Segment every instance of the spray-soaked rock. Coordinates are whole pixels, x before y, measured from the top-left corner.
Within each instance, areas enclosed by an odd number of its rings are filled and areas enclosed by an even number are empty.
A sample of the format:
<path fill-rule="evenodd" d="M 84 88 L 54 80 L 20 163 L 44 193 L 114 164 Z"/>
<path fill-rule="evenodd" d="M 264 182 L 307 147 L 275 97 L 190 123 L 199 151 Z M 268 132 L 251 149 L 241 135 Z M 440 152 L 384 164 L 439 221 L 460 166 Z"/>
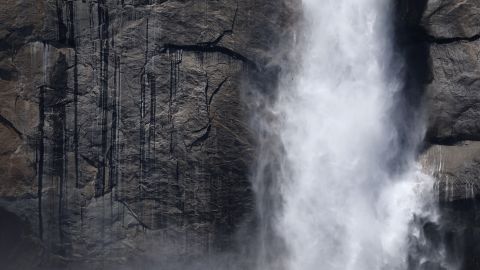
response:
<path fill-rule="evenodd" d="M 478 57 L 480 54 L 480 40 L 474 41 L 461 41 L 443 44 L 430 44 L 430 55 L 431 59 L 433 80 L 427 87 L 425 98 L 425 102 L 428 115 L 427 123 L 428 129 L 427 138 L 434 142 L 445 143 L 463 140 L 480 140 L 480 62 Z"/>
<path fill-rule="evenodd" d="M 0 207 L 25 227 L 25 241 L 33 241 L 38 254 L 32 264 L 40 263 L 46 268 L 83 265 L 83 269 L 108 265 L 150 265 L 168 258 L 184 258 L 211 254 L 234 246 L 235 232 L 251 219 L 254 205 L 248 177 L 253 151 L 243 96 L 243 87 L 252 75 L 261 80 L 275 80 L 275 64 L 269 64 L 280 40 L 290 40 L 290 25 L 296 1 L 118 1 L 114 0 L 84 1 L 51 0 L 37 1 L 7 1 L 2 2 L 0 13 L 0 170 L 3 176 L 0 185 Z M 10 254 L 13 269 L 26 269 L 21 258 L 28 252 L 18 248 L 18 252 Z"/>
<path fill-rule="evenodd" d="M 457 1 L 455 0 L 428 0 L 421 20 L 421 24 L 432 38 L 437 39 L 467 39 L 480 35 L 480 20 L 479 13 L 480 1 L 476 0 Z"/>
<path fill-rule="evenodd" d="M 480 67 L 479 63 L 480 45 L 479 39 L 480 29 L 480 1 L 474 0 L 459 1 L 447 0 L 429 0 L 427 1 L 415 1 L 417 9 L 409 12 L 413 17 L 409 19 L 413 30 L 411 39 L 423 52 L 417 55 L 426 55 L 424 62 L 428 62 L 428 76 L 424 76 L 425 90 L 422 94 L 426 123 L 426 149 L 420 158 L 424 164 L 424 167 L 436 177 L 436 190 L 440 204 L 440 216 L 438 222 L 438 234 L 442 244 L 442 248 L 436 247 L 450 264 L 446 269 L 477 269 L 479 265 L 480 251 L 477 244 L 479 240 L 478 232 L 480 227 L 478 220 L 479 213 L 477 209 L 479 195 L 480 163 L 480 150 L 479 146 L 480 134 L 480 86 L 479 81 Z"/>

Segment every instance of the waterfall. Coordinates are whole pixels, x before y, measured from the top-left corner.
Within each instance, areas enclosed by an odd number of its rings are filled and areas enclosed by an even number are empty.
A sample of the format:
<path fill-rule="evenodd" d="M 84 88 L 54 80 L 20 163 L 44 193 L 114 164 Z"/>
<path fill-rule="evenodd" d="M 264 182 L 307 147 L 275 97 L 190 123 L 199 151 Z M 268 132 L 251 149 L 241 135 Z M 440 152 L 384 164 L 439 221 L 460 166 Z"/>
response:
<path fill-rule="evenodd" d="M 289 270 L 386 270 L 409 269 L 409 246 L 412 238 L 421 238 L 421 231 L 413 225 L 415 217 L 436 218 L 430 205 L 433 199 L 433 183 L 430 177 L 424 174 L 415 160 L 414 150 L 403 149 L 393 115 L 396 110 L 398 93 L 402 87 L 400 72 L 401 60 L 395 65 L 393 52 L 391 0 L 303 0 L 304 18 L 303 38 L 299 38 L 297 51 L 302 50 L 293 74 L 284 77 L 275 101 L 267 109 L 276 120 L 262 120 L 262 129 L 278 139 L 278 144 L 264 140 L 258 166 L 262 172 L 257 172 L 255 185 L 263 217 L 270 207 L 276 211 L 271 220 L 271 228 L 281 241 L 285 255 L 269 261 L 276 261 L 272 269 L 278 269 L 278 265 Z M 259 181 L 275 182 L 279 194 L 267 199 L 268 193 Z M 273 179 L 266 180 L 267 164 L 269 159 L 277 163 L 277 170 L 271 173 Z M 272 207 L 270 200 L 275 200 L 279 207 Z M 262 242 L 267 250 L 275 249 Z M 264 263 L 259 268 L 267 268 Z M 411 132 L 418 132 L 415 127 Z"/>

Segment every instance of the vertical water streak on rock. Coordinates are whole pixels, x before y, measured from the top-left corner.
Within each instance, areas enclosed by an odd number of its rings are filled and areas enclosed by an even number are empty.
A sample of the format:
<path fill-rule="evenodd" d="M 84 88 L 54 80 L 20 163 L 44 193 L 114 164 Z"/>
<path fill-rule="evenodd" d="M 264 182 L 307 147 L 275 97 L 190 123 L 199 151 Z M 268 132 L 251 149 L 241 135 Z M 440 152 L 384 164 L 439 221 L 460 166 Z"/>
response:
<path fill-rule="evenodd" d="M 110 202 L 110 227 L 113 227 L 114 219 L 114 201 L 117 197 L 116 195 L 116 191 L 114 188 L 116 184 L 116 163 L 115 156 L 116 158 L 117 137 L 116 139 L 117 133 L 116 131 L 117 127 L 117 88 L 117 56 L 115 46 L 115 31 L 112 26 L 111 43 L 111 47 L 113 51 L 113 64 L 114 68 L 113 75 L 113 89 L 112 93 L 113 95 L 111 103 L 112 114 L 110 136 L 110 149 L 108 153 L 109 165 L 109 180 Z M 114 231 L 110 229 L 110 238 L 113 238 Z"/>
<path fill-rule="evenodd" d="M 109 100 L 108 97 L 109 93 L 108 88 L 108 84 L 109 76 L 108 72 L 109 64 L 109 15 L 105 0 L 100 0 L 97 5 L 98 17 L 98 32 L 100 47 L 100 95 L 101 121 L 101 151 L 99 159 L 100 161 L 100 172 L 97 178 L 96 189 L 96 196 L 103 196 L 105 193 L 107 158 L 107 153 L 109 150 L 107 146 L 108 142 L 108 114 L 109 108 L 108 104 Z"/>
<path fill-rule="evenodd" d="M 76 49 L 75 29 L 75 10 L 74 1 L 68 1 L 66 6 L 67 10 L 67 23 L 68 35 L 67 44 L 71 47 L 75 49 Z"/>
<path fill-rule="evenodd" d="M 96 189 L 95 197 L 101 197 L 101 211 L 102 215 L 100 229 L 101 243 L 103 252 L 105 252 L 104 248 L 106 243 L 105 234 L 105 193 L 107 173 L 107 152 L 109 151 L 108 146 L 108 129 L 109 95 L 108 86 L 109 76 L 108 72 L 109 66 L 109 14 L 107 5 L 105 0 L 99 0 L 97 4 L 97 16 L 99 44 L 100 77 L 100 99 L 99 103 L 101 111 L 101 147 L 99 155 L 99 172 L 97 176 Z M 104 255 L 102 255 L 101 266 L 104 267 Z"/>
<path fill-rule="evenodd" d="M 151 164 L 151 172 L 150 174 L 155 176 L 154 187 L 154 193 L 157 194 L 159 191 L 159 180 L 156 174 L 157 167 L 156 160 L 156 78 L 155 73 L 156 69 L 155 62 L 155 55 L 151 59 L 151 73 L 149 73 L 150 97 L 150 117 L 149 142 L 148 150 L 149 152 L 149 161 Z M 159 201 L 155 199 L 151 208 L 150 215 L 152 229 L 158 229 L 158 222 L 155 218 L 159 216 L 157 211 L 158 207 L 158 203 Z M 155 26 L 153 29 L 153 38 L 152 38 L 154 45 L 157 39 L 157 32 Z M 153 141 L 153 150 L 152 147 L 152 139 Z M 157 197 L 157 195 L 153 196 Z"/>
<path fill-rule="evenodd" d="M 150 122 L 148 144 L 148 150 L 151 155 L 153 169 L 155 169 L 155 154 L 156 122 L 156 79 L 154 75 L 150 74 L 149 73 L 148 78 L 150 89 Z M 153 142 L 153 146 L 152 148 L 152 144 Z"/>
<path fill-rule="evenodd" d="M 170 134 L 170 154 L 172 158 L 175 148 L 174 135 L 175 131 L 175 127 L 173 119 L 173 105 L 175 98 L 177 90 L 180 70 L 180 65 L 182 61 L 183 51 L 181 50 L 173 50 L 169 51 L 170 65 L 170 71 L 169 94 L 169 112 Z"/>
<path fill-rule="evenodd" d="M 145 148 L 145 94 L 145 87 L 146 89 L 145 80 L 145 75 L 143 74 L 141 75 L 140 100 L 140 116 L 139 137 L 139 153 L 140 175 L 140 181 L 143 181 L 145 176 Z"/>
<path fill-rule="evenodd" d="M 61 250 L 60 254 L 65 255 L 66 251 L 64 247 L 64 230 L 63 226 L 64 220 L 64 214 L 65 210 L 68 210 L 68 177 L 67 179 L 68 171 L 68 157 L 67 152 L 68 138 L 69 140 L 66 118 L 66 109 L 64 101 L 62 101 L 63 105 L 59 108 L 60 112 L 59 119 L 62 127 L 61 128 L 61 153 L 62 159 L 60 163 L 61 165 L 60 179 L 59 202 L 59 209 L 58 207 L 59 217 L 58 221 L 59 225 L 59 230 L 60 246 Z M 64 94 L 67 90 L 67 88 L 60 89 Z M 65 100 L 65 97 L 62 99 Z"/>
<path fill-rule="evenodd" d="M 73 48 L 74 52 L 73 81 L 73 102 L 74 110 L 73 137 L 74 163 L 75 187 L 79 188 L 80 185 L 79 180 L 79 145 L 78 122 L 78 96 L 79 92 L 78 85 L 78 54 L 75 33 L 75 6 L 73 1 L 69 1 L 67 4 L 67 9 L 68 15 L 67 24 L 69 36 L 68 37 L 68 45 Z"/>
<path fill-rule="evenodd" d="M 148 159 L 150 166 L 150 175 L 156 175 L 156 150 L 155 146 L 156 140 L 156 83 L 156 79 L 153 74 L 149 74 L 148 78 L 150 89 L 150 117 L 149 124 L 148 147 Z M 157 207 L 157 202 L 155 199 L 153 202 L 153 208 L 151 212 L 151 222 L 152 226 L 155 226 L 154 211 Z M 158 192 L 159 186 L 157 181 L 155 181 L 155 192 Z"/>
<path fill-rule="evenodd" d="M 58 40 L 60 44 L 66 44 L 66 41 L 67 27 L 64 22 L 63 19 L 63 5 L 58 2 L 60 1 L 64 2 L 61 0 L 56 0 L 55 4 L 57 16 L 57 26 L 58 36 Z"/>
<path fill-rule="evenodd" d="M 144 215 L 143 199 L 144 197 L 143 187 L 145 183 L 147 168 L 146 158 L 145 143 L 146 138 L 145 131 L 145 124 L 146 104 L 145 106 L 146 98 L 146 82 L 147 84 L 146 68 L 148 61 L 149 39 L 149 20 L 147 16 L 146 20 L 145 39 L 144 61 L 140 77 L 140 115 L 139 138 L 139 153 L 140 177 L 138 185 L 140 197 L 141 201 L 142 199 L 140 214 L 140 218 L 143 219 Z"/>
<path fill-rule="evenodd" d="M 54 178 L 58 180 L 57 184 L 58 202 L 57 208 L 58 218 L 57 223 L 60 248 L 60 253 L 64 254 L 65 250 L 63 247 L 64 238 L 63 227 L 63 213 L 67 203 L 67 191 L 68 189 L 66 175 L 67 177 L 67 159 L 66 142 L 68 139 L 66 121 L 66 110 L 67 72 L 67 66 L 65 54 L 60 53 L 53 74 L 52 83 L 53 91 L 52 96 L 48 98 L 48 106 L 53 113 L 52 117 L 53 131 L 53 162 L 52 166 Z M 56 0 L 56 4 L 58 32 L 58 43 L 71 46 L 71 37 L 73 33 L 72 25 L 71 2 L 66 6 L 67 10 L 67 25 L 65 25 L 63 11 L 64 5 L 64 1 L 60 0 Z M 67 40 L 67 32 L 69 36 Z"/>
<path fill-rule="evenodd" d="M 48 97 L 48 107 L 52 113 L 50 117 L 53 129 L 53 145 L 52 154 L 53 158 L 52 171 L 53 177 L 57 180 L 58 204 L 58 229 L 60 245 L 62 245 L 64 237 L 63 230 L 63 213 L 65 205 L 65 196 L 64 192 L 66 189 L 66 173 L 67 167 L 66 141 L 68 138 L 66 132 L 66 94 L 68 86 L 67 63 L 65 54 L 60 53 L 54 68 L 52 76 L 52 86 L 51 93 Z M 62 247 L 59 251 L 63 252 L 65 251 Z"/>
<path fill-rule="evenodd" d="M 74 128 L 73 133 L 74 131 L 74 139 L 73 137 L 74 145 L 74 158 L 75 178 L 75 187 L 78 188 L 80 187 L 79 176 L 79 144 L 78 121 L 78 65 L 78 57 L 77 52 L 75 49 L 74 62 Z"/>
<path fill-rule="evenodd" d="M 42 204 L 42 197 L 43 181 L 44 159 L 44 134 L 45 116 L 44 99 L 45 87 L 43 84 L 39 89 L 39 103 L 38 101 L 39 118 L 37 140 L 37 175 L 38 181 L 37 185 L 38 185 L 37 191 L 38 203 L 38 208 L 39 238 L 43 241 L 43 227 Z"/>
<path fill-rule="evenodd" d="M 183 59 L 183 52 L 182 50 L 178 50 L 176 56 L 176 74 L 175 79 L 176 77 L 175 83 L 176 87 L 175 88 L 175 96 L 177 91 L 179 81 L 180 73 L 180 64 L 182 63 Z"/>
<path fill-rule="evenodd" d="M 122 196 L 121 191 L 121 173 L 120 169 L 121 163 L 121 145 L 120 132 L 121 116 L 122 118 L 121 111 L 121 73 L 121 56 L 118 56 L 117 63 L 117 72 L 118 72 L 116 85 L 117 97 L 116 105 L 117 115 L 117 128 L 116 132 L 117 132 L 116 138 L 117 138 L 116 156 L 115 156 L 117 164 L 116 169 L 116 185 L 118 186 L 117 191 L 118 189 L 120 193 L 119 196 L 120 198 Z"/>
<path fill-rule="evenodd" d="M 112 125 L 110 135 L 111 136 L 110 140 L 109 163 L 110 164 L 109 169 L 109 175 L 110 179 L 109 184 L 109 190 L 113 190 L 116 185 L 117 180 L 117 176 L 116 172 L 117 164 L 116 155 L 118 142 L 117 144 L 118 113 L 117 108 L 118 103 L 117 84 L 117 71 L 118 61 L 116 52 L 115 47 L 115 34 L 112 29 L 112 45 L 114 65 L 113 82 L 113 88 L 112 95 L 113 93 L 112 108 L 112 117 L 111 121 Z"/>
<path fill-rule="evenodd" d="M 39 234 L 42 241 L 44 240 L 44 225 L 43 198 L 44 175 L 45 161 L 45 124 L 46 120 L 45 107 L 45 94 L 47 86 L 49 82 L 47 75 L 48 75 L 49 58 L 49 47 L 44 41 L 42 51 L 42 69 L 43 77 L 42 84 L 39 88 L 39 108 L 38 143 L 38 168 L 37 172 L 38 176 L 38 204 L 39 226 Z M 47 226 L 48 224 L 48 218 L 47 220 Z"/>
<path fill-rule="evenodd" d="M 172 54 L 173 53 L 169 52 L 170 64 L 170 71 L 169 92 L 169 102 L 168 107 L 169 105 L 168 117 L 168 121 L 170 125 L 170 131 L 169 129 L 170 137 L 170 145 L 169 149 L 170 155 L 171 157 L 173 154 L 173 132 L 174 128 L 173 125 L 174 125 L 172 120 L 173 116 L 172 105 L 173 107 L 173 97 L 174 89 L 173 89 L 175 84 L 174 81 L 174 61 L 172 58 Z"/>
<path fill-rule="evenodd" d="M 78 135 L 77 126 L 78 118 L 77 120 L 78 92 L 78 59 L 75 36 L 74 11 L 74 1 L 68 1 L 66 4 L 67 22 L 66 26 L 68 31 L 67 45 L 73 49 L 74 55 L 74 64 L 73 77 L 74 87 L 73 91 L 74 107 L 74 128 L 73 126 L 74 134 L 73 142 L 74 146 L 74 161 L 75 187 L 79 186 L 78 185 Z M 65 110 L 64 123 L 64 174 L 63 178 L 65 179 L 64 190 L 65 188 L 65 201 L 64 206 L 68 211 L 68 197 L 69 199 L 68 193 L 69 189 L 68 182 L 68 167 L 69 169 L 68 153 L 70 146 L 69 140 L 70 136 L 69 133 L 69 129 L 67 121 L 67 116 L 70 114 Z M 68 85 L 66 83 L 64 92 L 67 92 Z"/>

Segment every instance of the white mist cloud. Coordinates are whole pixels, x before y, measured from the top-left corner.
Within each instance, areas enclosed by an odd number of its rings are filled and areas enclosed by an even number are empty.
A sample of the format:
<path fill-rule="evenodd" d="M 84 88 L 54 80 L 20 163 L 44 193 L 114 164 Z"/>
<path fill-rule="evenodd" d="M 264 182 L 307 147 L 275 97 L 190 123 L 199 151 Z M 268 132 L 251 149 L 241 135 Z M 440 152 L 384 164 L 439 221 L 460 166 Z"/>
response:
<path fill-rule="evenodd" d="M 393 75 L 399 72 L 390 70 L 392 57 L 390 15 L 390 0 L 304 0 L 305 23 L 304 40 L 300 43 L 302 52 L 293 81 L 286 82 L 279 88 L 279 97 L 270 110 L 279 118 L 280 123 L 269 123 L 281 142 L 284 149 L 280 155 L 282 167 L 276 174 L 280 187 L 282 205 L 275 228 L 285 244 L 288 256 L 284 263 L 289 270 L 357 270 L 406 269 L 409 227 L 415 214 L 424 210 L 425 199 L 419 195 L 423 192 L 429 192 L 432 186 L 430 178 L 422 175 L 415 164 L 413 152 L 411 163 L 403 173 L 392 174 L 388 165 L 397 145 L 397 133 L 391 117 L 395 103 L 395 94 L 400 90 L 401 82 Z"/>

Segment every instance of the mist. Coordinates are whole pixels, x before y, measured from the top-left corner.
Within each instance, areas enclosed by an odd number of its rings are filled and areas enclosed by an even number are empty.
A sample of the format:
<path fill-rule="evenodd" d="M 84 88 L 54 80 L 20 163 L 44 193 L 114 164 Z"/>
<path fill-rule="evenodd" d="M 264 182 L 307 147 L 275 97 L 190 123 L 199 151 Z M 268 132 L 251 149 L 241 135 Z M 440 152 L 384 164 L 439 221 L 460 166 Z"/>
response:
<path fill-rule="evenodd" d="M 303 0 L 304 20 L 293 50 L 298 53 L 291 59 L 273 102 L 264 104 L 257 119 L 261 145 L 259 162 L 254 180 L 264 227 L 260 248 L 259 269 L 308 270 L 312 269 L 345 270 L 413 269 L 428 259 L 412 252 L 412 242 L 424 241 L 415 220 L 419 217 L 435 222 L 436 212 L 433 206 L 433 179 L 424 172 L 416 160 L 416 150 L 423 136 L 421 121 L 410 122 L 409 130 L 400 130 L 398 118 L 401 110 L 399 95 L 403 88 L 402 77 L 403 62 L 393 47 L 392 1 L 370 0 L 319 1 Z M 401 144 L 405 133 L 412 141 L 409 148 Z M 419 260 L 412 264 L 412 257 Z"/>

